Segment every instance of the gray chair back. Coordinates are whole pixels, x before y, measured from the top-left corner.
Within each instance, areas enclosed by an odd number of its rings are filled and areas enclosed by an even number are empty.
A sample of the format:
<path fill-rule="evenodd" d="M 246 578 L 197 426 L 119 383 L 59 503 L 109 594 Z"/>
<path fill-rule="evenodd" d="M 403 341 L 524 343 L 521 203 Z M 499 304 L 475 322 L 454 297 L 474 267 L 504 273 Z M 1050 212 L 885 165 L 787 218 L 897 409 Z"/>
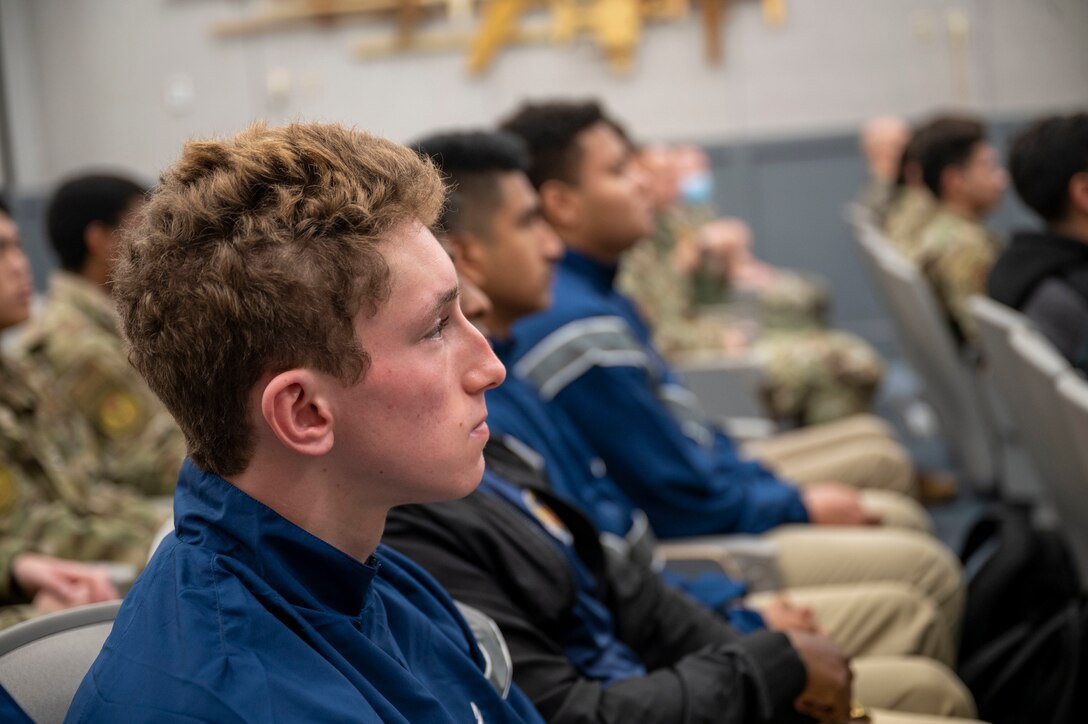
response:
<path fill-rule="evenodd" d="M 472 632 L 485 659 L 485 676 L 504 699 L 508 696 L 512 683 L 513 669 L 512 660 L 504 637 L 494 620 L 480 610 L 458 601 L 454 602 Z"/>
<path fill-rule="evenodd" d="M 50 724 L 62 722 L 78 688 L 110 632 L 121 601 L 110 601 L 48 614 L 19 624 L 0 633 L 0 683 L 37 724 Z"/>
<path fill-rule="evenodd" d="M 1030 320 L 1019 312 L 987 297 L 973 296 L 968 302 L 970 312 L 977 325 L 980 343 L 985 356 L 984 372 L 986 377 L 1000 393 L 1001 398 L 1004 402 L 1006 391 L 1016 387 L 1020 373 L 1011 345 L 1011 335 L 1015 330 L 1032 326 Z"/>
<path fill-rule="evenodd" d="M 1070 425 L 1058 387 L 1060 379 L 1076 374 L 1067 361 L 1047 339 L 1032 329 L 1022 328 L 1013 331 L 1011 345 L 1020 367 L 1020 379 L 1016 393 L 1010 401 L 1022 438 L 1030 456 L 1042 474 L 1042 481 L 1053 504 L 1062 532 L 1074 548 L 1079 548 L 1088 528 L 1088 487 L 1081 471 L 1081 453 L 1076 449 L 1084 446 L 1086 436 L 1083 428 L 1078 429 Z"/>
<path fill-rule="evenodd" d="M 994 490 L 997 474 L 994 458 L 995 431 L 969 362 L 964 360 L 931 288 L 912 263 L 900 254 L 876 227 L 869 225 L 857 226 L 857 240 L 866 266 L 887 303 L 903 355 L 922 380 L 924 396 L 936 411 L 944 434 L 949 441 L 964 474 L 976 489 L 988 492 Z"/>
<path fill-rule="evenodd" d="M 1022 393 L 1020 364 L 1011 346 L 1011 333 L 1020 328 L 1034 328 L 1033 323 L 1022 313 L 987 297 L 975 296 L 968 300 L 969 310 L 978 331 L 978 344 L 984 357 L 978 372 L 984 382 L 995 431 L 1000 440 L 1003 490 L 1007 497 L 1037 504 L 1043 489 L 1038 468 L 1024 447 L 1011 407 L 1012 397 Z"/>

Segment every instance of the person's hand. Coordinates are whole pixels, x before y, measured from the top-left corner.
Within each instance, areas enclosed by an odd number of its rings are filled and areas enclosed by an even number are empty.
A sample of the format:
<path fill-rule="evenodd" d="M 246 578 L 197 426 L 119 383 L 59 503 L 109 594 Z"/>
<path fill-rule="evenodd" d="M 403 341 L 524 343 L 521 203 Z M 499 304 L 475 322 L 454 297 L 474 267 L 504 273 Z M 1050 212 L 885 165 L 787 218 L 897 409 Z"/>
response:
<path fill-rule="evenodd" d="M 733 267 L 731 281 L 739 288 L 757 291 L 765 290 L 778 278 L 779 272 L 773 267 L 749 255 L 746 259 L 741 260 Z"/>
<path fill-rule="evenodd" d="M 20 588 L 31 597 L 33 605 L 44 611 L 52 611 L 119 598 L 119 594 L 103 568 L 89 564 L 56 558 L 35 553 L 21 553 L 15 557 L 12 566 L 13 578 Z"/>
<path fill-rule="evenodd" d="M 809 606 L 798 606 L 792 603 L 783 595 L 779 593 L 768 606 L 760 611 L 768 628 L 775 631 L 795 631 L 814 634 L 823 634 L 816 621 L 813 611 Z"/>
<path fill-rule="evenodd" d="M 847 526 L 878 525 L 881 521 L 880 516 L 863 508 L 858 491 L 852 487 L 839 483 L 821 483 L 805 488 L 802 493 L 804 504 L 810 520 L 813 524 Z"/>
<path fill-rule="evenodd" d="M 846 656 L 839 647 L 826 637 L 795 631 L 786 631 L 786 636 L 801 659 L 806 671 L 806 687 L 795 702 L 795 708 L 801 713 L 822 722 L 842 722 L 850 717 L 853 675 Z"/>
<path fill-rule="evenodd" d="M 707 223 L 700 227 L 695 238 L 699 264 L 711 274 L 724 279 L 729 279 L 736 268 L 751 259 L 751 232 L 747 225 L 739 219 L 722 218 Z"/>

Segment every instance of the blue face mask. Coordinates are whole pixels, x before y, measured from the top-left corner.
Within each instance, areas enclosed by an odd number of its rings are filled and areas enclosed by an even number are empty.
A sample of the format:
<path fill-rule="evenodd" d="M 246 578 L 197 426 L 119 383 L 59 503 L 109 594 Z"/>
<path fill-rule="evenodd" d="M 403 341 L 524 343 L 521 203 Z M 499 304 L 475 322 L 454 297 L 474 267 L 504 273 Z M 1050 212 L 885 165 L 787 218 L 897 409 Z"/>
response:
<path fill-rule="evenodd" d="M 713 197 L 714 189 L 714 178 L 709 172 L 701 171 L 684 176 L 680 183 L 680 193 L 685 204 L 692 205 L 701 205 L 710 203 Z"/>

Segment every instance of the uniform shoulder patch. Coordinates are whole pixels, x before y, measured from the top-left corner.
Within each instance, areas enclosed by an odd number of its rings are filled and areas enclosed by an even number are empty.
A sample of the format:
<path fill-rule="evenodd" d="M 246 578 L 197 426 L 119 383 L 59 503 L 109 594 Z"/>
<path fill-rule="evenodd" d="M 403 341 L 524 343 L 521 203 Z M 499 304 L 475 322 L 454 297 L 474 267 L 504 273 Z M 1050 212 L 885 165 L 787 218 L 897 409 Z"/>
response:
<path fill-rule="evenodd" d="M 144 416 L 141 406 L 135 396 L 127 392 L 118 390 L 109 393 L 104 396 L 99 407 L 98 416 L 99 425 L 106 435 L 114 439 L 127 438 L 137 431 L 142 424 Z"/>

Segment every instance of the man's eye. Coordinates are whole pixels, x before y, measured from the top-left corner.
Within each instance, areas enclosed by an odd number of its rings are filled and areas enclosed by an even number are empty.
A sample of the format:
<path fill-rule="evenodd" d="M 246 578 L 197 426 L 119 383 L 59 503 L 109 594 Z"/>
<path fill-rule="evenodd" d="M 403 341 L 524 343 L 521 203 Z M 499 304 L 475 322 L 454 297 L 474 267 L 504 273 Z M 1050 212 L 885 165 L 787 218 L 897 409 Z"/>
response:
<path fill-rule="evenodd" d="M 443 332 L 447 326 L 450 318 L 448 315 L 439 320 L 435 327 L 428 333 L 427 338 L 440 338 Z"/>

